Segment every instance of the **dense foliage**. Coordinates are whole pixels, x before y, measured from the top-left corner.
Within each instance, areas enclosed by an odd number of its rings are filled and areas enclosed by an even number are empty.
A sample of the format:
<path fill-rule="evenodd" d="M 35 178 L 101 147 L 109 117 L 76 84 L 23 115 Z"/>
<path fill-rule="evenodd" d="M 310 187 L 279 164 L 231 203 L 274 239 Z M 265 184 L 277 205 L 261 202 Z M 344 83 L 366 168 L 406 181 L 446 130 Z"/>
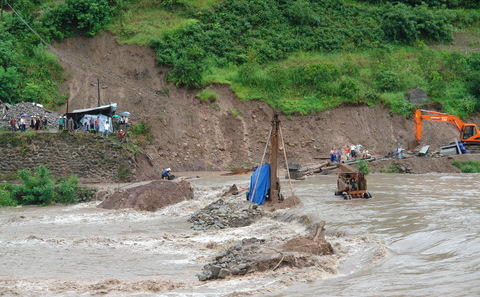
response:
<path fill-rule="evenodd" d="M 361 1 L 329 0 L 112 0 L 72 0 L 58 1 L 36 0 L 11 0 L 12 4 L 35 30 L 47 41 L 58 40 L 77 34 L 94 35 L 107 28 L 115 33 L 120 41 L 151 45 L 155 49 L 158 62 L 171 67 L 167 80 L 178 86 L 202 88 L 211 83 L 228 83 L 242 100 L 260 99 L 287 114 L 306 114 L 331 108 L 344 104 L 385 104 L 398 113 L 411 114 L 414 106 L 404 98 L 407 90 L 418 87 L 427 91 L 432 104 L 446 112 L 464 117 L 480 110 L 480 59 L 478 55 L 430 49 L 427 45 L 432 43 L 447 44 L 453 40 L 453 32 L 463 30 L 477 32 L 480 22 L 480 3 L 469 0 L 365 0 Z M 61 69 L 53 56 L 47 53 L 40 40 L 7 8 L 0 21 L 0 100 L 9 102 L 37 101 L 54 106 L 64 103 L 57 90 L 61 77 Z"/>
<path fill-rule="evenodd" d="M 66 204 L 71 204 L 81 201 L 85 201 L 91 198 L 93 194 L 93 190 L 78 186 L 78 177 L 72 176 L 67 179 L 63 178 L 54 181 L 50 171 L 43 165 L 41 165 L 35 168 L 33 172 L 27 169 L 18 170 L 17 175 L 21 185 L 11 184 L 4 184 L 0 190 L 0 206 L 33 205 L 48 205 L 54 202 Z"/>
<path fill-rule="evenodd" d="M 99 32 L 103 27 L 109 23 L 113 10 L 107 0 L 69 0 L 58 2 L 52 2 L 44 0 L 11 0 L 7 2 L 15 9 L 16 14 L 2 1 L 0 24 L 0 101 L 10 103 L 25 101 L 30 102 L 40 102 L 50 108 L 55 108 L 65 103 L 65 99 L 58 91 L 59 85 L 62 81 L 62 69 L 56 56 L 46 50 L 48 46 L 33 32 L 36 32 L 46 43 L 72 36 L 76 33 L 93 35 Z M 28 27 L 22 20 L 26 20 Z"/>

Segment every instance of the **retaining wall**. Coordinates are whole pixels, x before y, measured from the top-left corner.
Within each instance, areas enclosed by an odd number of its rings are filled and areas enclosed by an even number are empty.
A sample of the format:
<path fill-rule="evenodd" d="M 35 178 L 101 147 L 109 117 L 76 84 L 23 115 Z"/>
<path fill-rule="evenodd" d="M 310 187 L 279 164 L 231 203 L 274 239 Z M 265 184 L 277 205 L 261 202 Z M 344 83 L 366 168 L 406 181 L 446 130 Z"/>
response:
<path fill-rule="evenodd" d="M 45 165 L 56 178 L 76 175 L 84 182 L 109 182 L 128 181 L 132 180 L 136 167 L 135 159 L 133 153 L 113 137 L 106 139 L 100 135 L 87 133 L 70 133 L 66 131 L 57 133 L 45 132 L 6 132 L 0 134 L 0 175 L 14 174 L 20 169 L 28 169 L 32 170 L 39 165 Z"/>

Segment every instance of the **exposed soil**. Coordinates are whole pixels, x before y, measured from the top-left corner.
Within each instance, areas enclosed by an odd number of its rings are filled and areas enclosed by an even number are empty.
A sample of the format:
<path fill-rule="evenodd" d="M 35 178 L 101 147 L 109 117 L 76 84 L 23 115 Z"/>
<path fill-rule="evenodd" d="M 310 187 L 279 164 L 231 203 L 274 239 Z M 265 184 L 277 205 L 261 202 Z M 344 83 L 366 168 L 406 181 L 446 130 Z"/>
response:
<path fill-rule="evenodd" d="M 218 108 L 214 108 L 194 97 L 200 90 L 178 88 L 166 82 L 168 68 L 158 66 L 155 61 L 155 54 L 152 48 L 118 44 L 112 35 L 106 34 L 92 38 L 82 37 L 71 38 L 54 46 L 65 59 L 65 81 L 60 88 L 69 98 L 68 110 L 96 107 L 98 103 L 96 77 L 101 80 L 100 97 L 101 104 L 118 103 L 118 112 L 129 111 L 133 122 L 145 121 L 152 125 L 153 141 L 145 144 L 143 150 L 151 159 L 140 158 L 137 180 L 158 179 L 160 169 L 170 167 L 175 171 L 215 171 L 234 166 L 238 167 L 244 164 L 258 164 L 262 158 L 271 124 L 273 110 L 261 101 L 241 102 L 227 85 L 212 85 L 208 87 L 218 94 Z M 393 152 L 398 145 L 404 148 L 414 138 L 413 119 L 406 119 L 400 115 L 390 114 L 388 109 L 380 106 L 370 107 L 359 105 L 351 105 L 308 116 L 280 116 L 288 163 L 318 164 L 318 157 L 327 157 L 330 148 L 343 148 L 348 144 L 362 144 L 374 156 L 378 158 Z M 433 122 L 425 122 L 422 144 L 430 144 L 430 151 L 438 150 L 440 146 L 451 143 L 459 134 L 453 125 Z M 420 168 L 412 172 L 458 172 L 450 166 L 451 160 L 443 158 L 432 161 L 428 158 L 415 158 L 411 166 Z M 476 117 L 468 122 L 480 123 L 480 118 Z M 232 115 L 231 110 L 239 111 L 239 115 Z M 438 164 L 427 170 L 433 163 Z M 61 113 L 68 109 L 64 106 Z"/>
<path fill-rule="evenodd" d="M 120 209 L 129 208 L 142 211 L 156 211 L 168 205 L 175 204 L 182 201 L 193 199 L 193 191 L 188 182 L 184 181 L 177 182 L 158 180 L 147 184 L 129 188 L 125 190 L 115 192 L 113 195 L 108 195 L 98 207 L 106 209 Z"/>

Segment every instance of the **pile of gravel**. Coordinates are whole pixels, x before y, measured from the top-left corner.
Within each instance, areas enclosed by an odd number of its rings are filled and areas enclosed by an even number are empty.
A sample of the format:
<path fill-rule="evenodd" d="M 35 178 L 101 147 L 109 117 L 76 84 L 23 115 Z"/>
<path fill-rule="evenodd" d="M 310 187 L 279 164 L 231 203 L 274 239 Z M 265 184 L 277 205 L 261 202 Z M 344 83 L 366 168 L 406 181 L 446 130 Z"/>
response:
<path fill-rule="evenodd" d="M 263 216 L 263 213 L 256 204 L 244 203 L 226 203 L 223 199 L 219 199 L 200 210 L 195 212 L 187 221 L 194 224 L 192 228 L 196 231 L 205 231 L 212 228 L 219 229 L 223 229 L 227 227 L 241 227 L 250 225 L 254 222 L 255 218 Z"/>
<path fill-rule="evenodd" d="M 245 256 L 245 254 L 254 254 L 259 247 L 265 243 L 264 239 L 250 238 L 248 239 L 238 240 L 235 244 L 227 250 L 219 253 L 215 256 L 213 261 L 204 266 L 202 272 L 198 273 L 197 276 L 200 281 L 204 281 L 212 279 L 225 278 L 230 275 L 244 275 L 255 271 L 250 271 L 252 267 L 252 263 Z"/>
<path fill-rule="evenodd" d="M 27 125 L 28 127 L 30 123 L 30 118 L 34 116 L 41 117 L 47 117 L 49 124 L 49 129 L 57 129 L 58 127 L 57 121 L 61 114 L 46 109 L 41 105 L 36 103 L 28 102 L 21 102 L 14 105 L 6 104 L 6 103 L 1 105 L 1 111 L 0 126 L 10 127 L 10 121 L 12 117 L 18 122 L 19 122 L 22 114 L 29 114 Z"/>

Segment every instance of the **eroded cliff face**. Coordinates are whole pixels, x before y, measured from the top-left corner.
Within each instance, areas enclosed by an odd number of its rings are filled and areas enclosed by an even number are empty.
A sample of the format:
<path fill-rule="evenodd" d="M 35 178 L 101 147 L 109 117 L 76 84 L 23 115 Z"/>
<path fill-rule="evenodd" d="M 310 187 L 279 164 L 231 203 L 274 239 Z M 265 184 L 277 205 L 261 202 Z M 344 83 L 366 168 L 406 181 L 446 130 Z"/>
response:
<path fill-rule="evenodd" d="M 165 79 L 168 68 L 156 65 L 154 52 L 151 48 L 117 44 L 111 34 L 91 38 L 81 37 L 68 39 L 54 47 L 71 62 L 64 64 L 66 69 L 62 91 L 69 96 L 69 110 L 94 107 L 98 104 L 96 78 L 100 79 L 100 104 L 118 103 L 118 112 L 129 111 L 133 122 L 148 122 L 152 127 L 153 140 L 142 149 L 150 156 L 153 165 L 152 173 L 169 166 L 176 171 L 199 170 L 221 170 L 233 165 L 238 166 L 250 163 L 258 163 L 262 158 L 270 128 L 273 115 L 271 108 L 259 101 L 240 102 L 227 85 L 213 85 L 208 87 L 219 95 L 217 101 L 211 104 L 199 101 L 195 96 L 201 90 L 181 89 L 167 83 Z M 288 163 L 313 164 L 320 162 L 317 158 L 327 156 L 331 148 L 341 149 L 350 144 L 361 144 L 375 156 L 381 156 L 394 151 L 397 145 L 407 148 L 407 142 L 414 139 L 413 120 L 390 114 L 387 108 L 351 105 L 309 116 L 280 116 L 282 132 Z M 459 134 L 453 126 L 443 123 L 425 122 L 422 143 L 429 144 L 433 150 L 452 141 Z M 70 67 L 73 62 L 78 68 Z M 61 111 L 66 111 L 65 105 Z"/>

